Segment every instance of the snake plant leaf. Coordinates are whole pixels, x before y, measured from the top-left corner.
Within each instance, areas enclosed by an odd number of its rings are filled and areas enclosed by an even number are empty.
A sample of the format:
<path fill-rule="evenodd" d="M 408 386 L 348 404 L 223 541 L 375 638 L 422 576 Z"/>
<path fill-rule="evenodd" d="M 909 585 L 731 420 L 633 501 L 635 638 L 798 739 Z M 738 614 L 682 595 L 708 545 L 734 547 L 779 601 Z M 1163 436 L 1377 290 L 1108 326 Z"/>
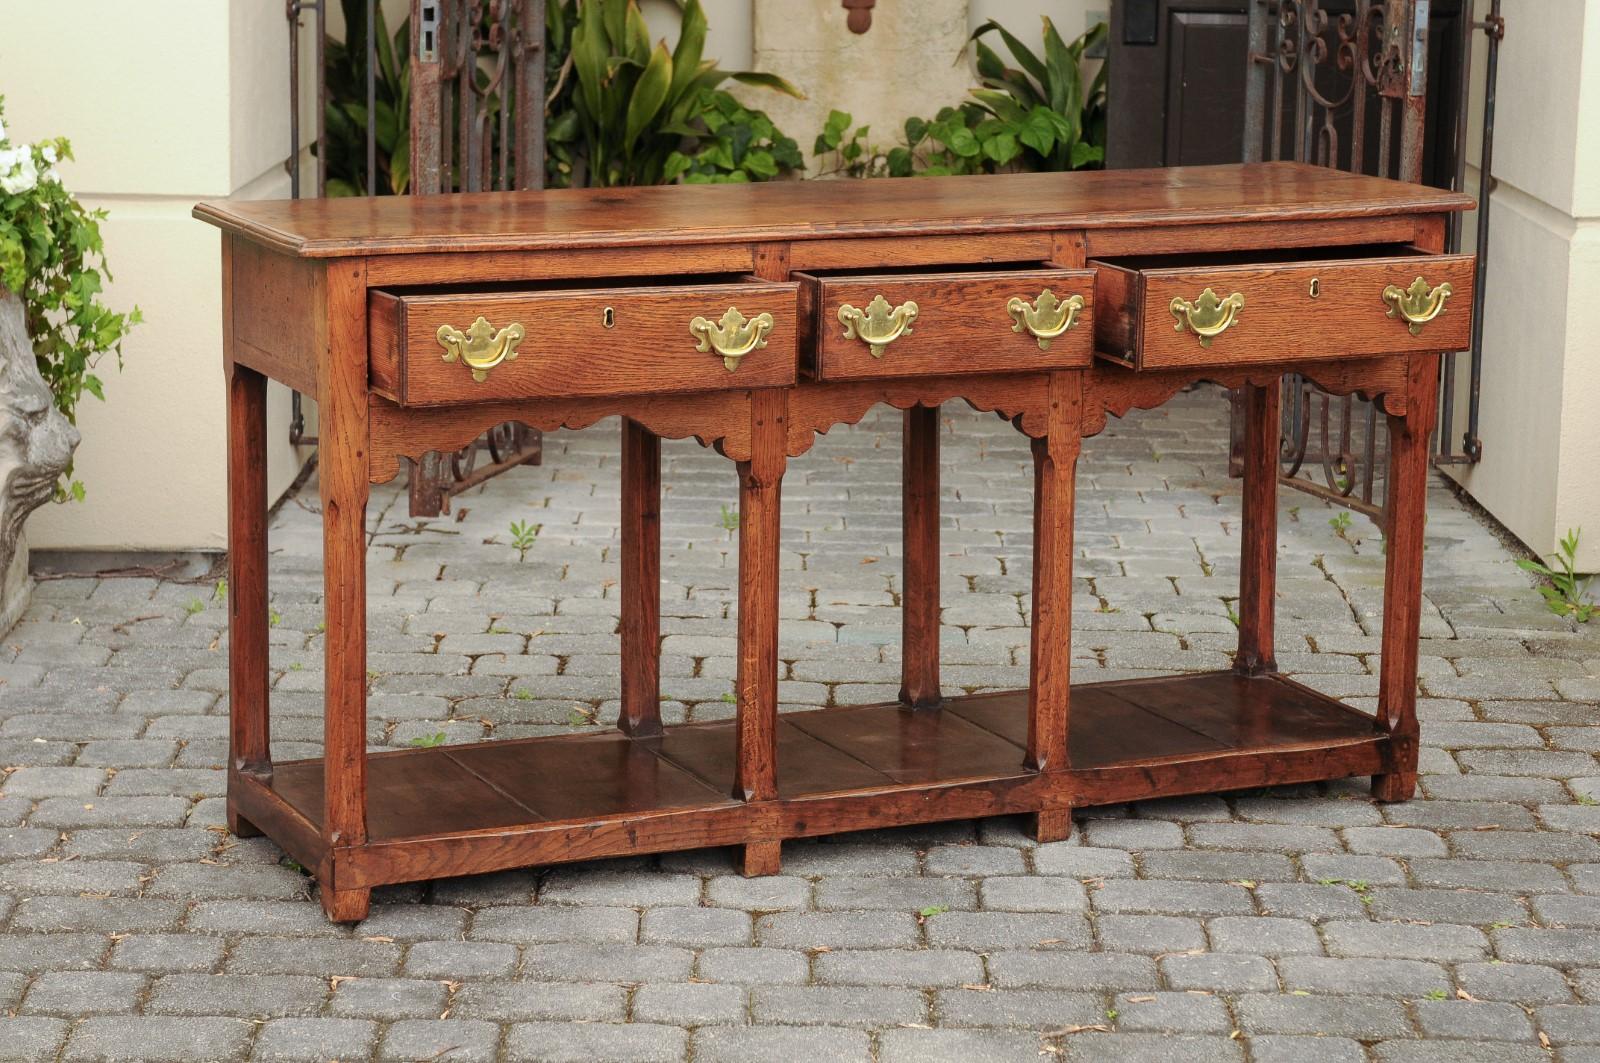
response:
<path fill-rule="evenodd" d="M 630 0 L 626 10 L 625 23 L 625 42 L 626 54 L 632 59 L 642 65 L 647 62 L 651 51 L 649 31 L 641 12 L 635 0 Z"/>
<path fill-rule="evenodd" d="M 572 33 L 572 57 L 579 84 L 578 100 L 592 121 L 602 118 L 602 84 L 606 77 L 607 62 L 610 52 L 602 20 L 599 0 L 589 0 L 580 5 L 578 22 Z"/>
<path fill-rule="evenodd" d="M 586 5 L 596 5 L 600 7 L 603 27 L 607 38 L 613 46 L 623 46 L 627 38 L 627 22 L 629 9 L 636 6 L 635 0 L 579 0 Z"/>
<path fill-rule="evenodd" d="M 1081 83 L 1078 65 L 1048 16 L 1042 16 L 1047 71 L 1048 76 L 1044 84 L 1050 106 L 1058 112 L 1074 110 L 1081 105 Z M 1078 85 L 1077 102 L 1072 101 L 1074 82 Z"/>
<path fill-rule="evenodd" d="M 971 89 L 971 95 L 978 100 L 993 114 L 1004 121 L 1016 124 L 1023 123 L 1028 114 L 1008 93 L 990 89 Z"/>
<path fill-rule="evenodd" d="M 996 53 L 981 40 L 976 40 L 975 45 L 975 64 L 980 77 L 984 79 L 1000 79 L 1005 70 L 1005 66 Z"/>
<path fill-rule="evenodd" d="M 724 75 L 743 84 L 766 88 L 781 92 L 796 99 L 807 99 L 806 94 L 784 78 L 772 73 L 755 71 L 735 71 Z"/>
<path fill-rule="evenodd" d="M 679 38 L 673 53 L 673 79 L 669 93 L 669 100 L 674 101 L 680 100 L 691 82 L 699 73 L 708 27 L 707 18 L 698 0 L 687 0 L 683 7 Z"/>
<path fill-rule="evenodd" d="M 1046 66 L 1035 53 L 994 19 L 989 19 L 970 34 L 969 40 L 976 40 L 981 36 L 992 31 L 999 33 L 1020 66 L 1038 82 L 1042 85 L 1047 81 Z"/>
<path fill-rule="evenodd" d="M 673 68 L 672 58 L 662 41 L 650 55 L 649 61 L 635 84 L 627 109 L 625 132 L 625 149 L 630 156 L 634 153 L 635 143 L 663 106 L 672 82 Z"/>

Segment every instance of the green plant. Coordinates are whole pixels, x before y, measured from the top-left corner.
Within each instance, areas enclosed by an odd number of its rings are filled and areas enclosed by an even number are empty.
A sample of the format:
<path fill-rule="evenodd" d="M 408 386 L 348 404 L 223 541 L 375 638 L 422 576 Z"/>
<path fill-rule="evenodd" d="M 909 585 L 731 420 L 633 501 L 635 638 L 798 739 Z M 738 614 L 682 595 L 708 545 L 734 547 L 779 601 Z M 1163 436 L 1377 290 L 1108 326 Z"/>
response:
<path fill-rule="evenodd" d="M 1328 520 L 1329 526 L 1339 538 L 1344 539 L 1352 525 L 1352 518 L 1350 512 L 1346 510 L 1341 510 Z"/>
<path fill-rule="evenodd" d="M 832 110 L 813 147 L 813 154 L 828 162 L 825 172 L 850 177 L 934 176 L 1024 170 L 1059 171 L 1100 167 L 1104 160 L 1106 84 L 1105 66 L 1086 87 L 1082 72 L 1083 55 L 1090 47 L 1104 40 L 1108 28 L 1102 22 L 1068 45 L 1047 17 L 1043 19 L 1044 55 L 1037 54 L 992 19 L 971 35 L 981 86 L 972 90 L 970 100 L 941 108 L 932 119 L 914 116 L 905 120 L 903 144 L 884 150 L 868 143 L 869 126 L 854 127 L 851 114 Z M 1009 67 L 982 38 L 990 33 L 999 33 L 1019 67 Z"/>
<path fill-rule="evenodd" d="M 832 109 L 813 145 L 813 155 L 826 160 L 831 155 L 831 165 L 821 172 L 825 175 L 858 178 L 911 175 L 911 156 L 908 148 L 898 148 L 888 154 L 865 142 L 871 128 L 865 124 L 852 130 L 853 116 L 848 112 Z M 891 173 L 889 154 L 894 154 L 897 168 Z"/>
<path fill-rule="evenodd" d="M 187 615 L 192 616 L 197 614 L 205 610 L 205 604 L 198 598 L 192 598 L 186 603 L 185 610 Z"/>
<path fill-rule="evenodd" d="M 780 132 L 764 112 L 747 108 L 728 92 L 718 89 L 701 90 L 701 97 L 694 108 L 705 133 L 686 139 L 690 152 L 675 150 L 668 155 L 663 175 L 664 181 L 680 180 L 684 183 L 738 183 L 767 180 L 805 168 L 797 143 Z"/>
<path fill-rule="evenodd" d="M 447 734 L 441 731 L 430 735 L 416 737 L 410 740 L 409 745 L 418 748 L 429 748 L 441 746 L 447 741 Z"/>
<path fill-rule="evenodd" d="M 324 109 L 326 187 L 328 196 L 353 196 L 371 194 L 403 194 L 409 189 L 410 173 L 410 19 L 405 19 L 391 35 L 380 3 L 373 8 L 376 51 L 373 115 L 368 116 L 366 84 L 367 65 L 366 0 L 341 0 L 348 40 L 340 41 L 330 35 L 324 42 L 324 68 L 328 95 Z M 376 174 L 369 182 L 366 159 L 366 139 L 369 120 L 374 125 Z"/>
<path fill-rule="evenodd" d="M 567 0 L 547 17 L 547 35 L 557 47 L 568 42 L 575 84 L 566 100 L 570 109 L 552 108 L 546 139 L 566 167 L 556 167 L 562 183 L 593 186 L 658 184 L 674 180 L 760 180 L 799 166 L 798 151 L 760 111 L 747 111 L 717 88 L 727 78 L 800 96 L 799 91 L 782 79 L 767 73 L 722 71 L 713 60 L 702 59 L 708 24 L 699 0 L 683 0 L 680 34 L 676 47 L 669 52 L 664 40 L 651 47 L 648 31 L 636 0 Z"/>
<path fill-rule="evenodd" d="M 539 528 L 524 521 L 515 521 L 510 524 L 509 529 L 512 539 L 512 545 L 523 554 L 536 542 Z"/>
<path fill-rule="evenodd" d="M 737 507 L 731 508 L 725 504 L 721 504 L 720 523 L 723 529 L 730 532 L 739 530 L 741 526 L 741 517 Z"/>
<path fill-rule="evenodd" d="M 31 144 L 12 143 L 4 126 L 4 97 L 0 95 L 0 286 L 18 295 L 23 305 L 26 326 L 40 374 L 51 390 L 56 409 L 75 425 L 78 402 L 85 392 L 104 401 L 103 384 L 95 370 L 104 354 L 114 353 L 119 370 L 122 365 L 122 340 L 143 317 L 137 306 L 126 312 L 113 312 L 100 298 L 105 281 L 110 279 L 99 226 L 107 212 L 85 209 L 62 183 L 56 165 L 74 157 L 66 138 L 44 139 Z M 81 499 L 85 491 L 70 462 L 55 487 L 55 500 Z"/>
<path fill-rule="evenodd" d="M 979 75 L 984 87 L 971 91 L 979 105 L 1002 124 L 981 136 L 985 155 L 1002 164 L 1010 160 L 998 157 L 1014 150 L 1008 136 L 1014 139 L 1016 155 L 1028 156 L 1029 168 L 1060 171 L 1096 167 L 1104 162 L 1107 68 L 1105 63 L 1086 88 L 1081 66 L 1085 52 L 1105 41 L 1109 28 L 1103 21 L 1067 45 L 1047 17 L 1043 18 L 1044 53 L 1041 58 L 992 18 L 972 33 Z M 1021 69 L 1008 68 L 981 38 L 992 32 L 999 34 Z"/>
<path fill-rule="evenodd" d="M 228 584 L 226 578 L 222 578 L 217 581 L 215 592 L 216 600 L 220 603 L 227 601 L 228 589 Z"/>
<path fill-rule="evenodd" d="M 1537 587 L 1551 612 L 1561 616 L 1569 616 L 1581 623 L 1586 623 L 1600 611 L 1600 605 L 1587 599 L 1588 591 L 1593 576 L 1579 576 L 1576 570 L 1576 558 L 1581 528 L 1569 530 L 1558 542 L 1558 552 L 1552 556 L 1554 568 L 1536 560 L 1518 559 L 1517 566 L 1547 581 Z"/>

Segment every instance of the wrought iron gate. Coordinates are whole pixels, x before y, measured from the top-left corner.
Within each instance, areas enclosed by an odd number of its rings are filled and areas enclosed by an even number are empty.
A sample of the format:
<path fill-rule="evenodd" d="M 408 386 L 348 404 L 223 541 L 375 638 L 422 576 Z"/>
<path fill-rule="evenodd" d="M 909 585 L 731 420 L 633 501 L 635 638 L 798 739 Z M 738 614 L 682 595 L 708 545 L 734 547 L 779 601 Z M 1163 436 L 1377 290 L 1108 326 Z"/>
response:
<path fill-rule="evenodd" d="M 1432 174 L 1436 183 L 1465 184 L 1471 35 L 1484 29 L 1490 41 L 1478 225 L 1479 283 L 1475 292 L 1474 323 L 1481 321 L 1488 214 L 1488 162 L 1492 143 L 1494 62 L 1504 26 L 1495 0 L 1485 22 L 1473 22 L 1472 0 L 1460 0 L 1452 40 L 1430 41 L 1430 24 L 1440 8 L 1430 0 L 1252 0 L 1249 9 L 1249 67 L 1245 112 L 1246 160 L 1291 159 L 1413 182 L 1424 181 L 1424 168 L 1448 137 L 1452 172 Z M 1360 510 L 1381 521 L 1386 433 L 1378 431 L 1378 410 L 1355 396 L 1331 396 L 1295 373 L 1283 381 L 1282 474 L 1285 483 Z M 1450 435 L 1455 419 L 1456 352 L 1443 358 L 1436 464 L 1475 462 L 1482 451 L 1477 435 L 1481 341 L 1474 327 L 1467 426 L 1458 450 Z M 1429 64 L 1443 59 L 1458 66 L 1459 100 L 1450 127 L 1441 129 L 1427 92 Z M 1242 412 L 1234 395 L 1234 473 L 1238 473 Z M 1451 250 L 1460 246 L 1460 215 L 1452 219 L 1448 239 Z"/>
<path fill-rule="evenodd" d="M 546 71 L 545 26 L 546 0 L 411 0 L 408 68 L 409 139 L 407 192 L 418 195 L 542 188 L 545 164 L 544 116 Z M 430 453 L 410 467 L 409 498 L 411 516 L 435 516 L 448 511 L 450 498 L 514 466 L 541 461 L 542 434 L 517 422 L 506 422 L 456 453 Z M 291 149 L 288 161 L 292 196 L 300 198 L 299 30 L 303 13 L 315 12 L 317 92 L 317 195 L 327 194 L 328 144 L 324 119 L 328 102 L 325 56 L 327 0 L 289 0 Z M 364 16 L 366 115 L 377 115 L 378 0 L 343 5 L 347 15 L 358 7 Z M 379 171 L 377 121 L 366 121 L 364 189 L 374 195 Z M 317 440 L 305 433 L 300 394 L 295 393 L 290 441 L 312 444 Z M 346 26 L 346 38 L 354 43 L 359 27 Z"/>

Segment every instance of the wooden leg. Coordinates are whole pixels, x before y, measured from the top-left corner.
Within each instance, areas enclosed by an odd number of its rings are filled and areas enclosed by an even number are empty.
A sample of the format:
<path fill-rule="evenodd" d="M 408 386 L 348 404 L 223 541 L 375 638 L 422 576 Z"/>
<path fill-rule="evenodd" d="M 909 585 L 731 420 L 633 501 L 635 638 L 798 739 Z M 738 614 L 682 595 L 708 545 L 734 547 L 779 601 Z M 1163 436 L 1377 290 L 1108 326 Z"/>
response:
<path fill-rule="evenodd" d="M 1397 771 L 1372 778 L 1372 793 L 1377 800 L 1391 802 L 1408 800 L 1416 790 L 1419 728 L 1416 716 L 1416 682 L 1421 609 L 1426 497 L 1429 472 L 1429 438 L 1435 423 L 1439 356 L 1435 354 L 1411 355 L 1408 373 L 1406 414 L 1389 416 L 1389 466 L 1386 488 L 1385 573 L 1378 720 L 1391 737 Z"/>
<path fill-rule="evenodd" d="M 1040 843 L 1044 843 L 1067 840 L 1071 836 L 1072 826 L 1072 809 L 1054 809 L 1036 813 L 1034 817 L 1033 834 L 1035 840 Z"/>
<path fill-rule="evenodd" d="M 1277 521 L 1277 493 L 1281 388 L 1277 380 L 1265 386 L 1246 385 L 1242 393 L 1244 413 L 1242 546 L 1236 670 L 1249 676 L 1276 671 L 1274 643 L 1275 592 L 1278 528 Z"/>
<path fill-rule="evenodd" d="M 747 844 L 743 847 L 740 864 L 741 874 L 745 877 L 755 877 L 779 874 L 781 867 L 781 842 L 774 840 Z"/>
<path fill-rule="evenodd" d="M 329 850 L 360 846 L 366 843 L 366 692 L 367 676 L 365 591 L 366 509 L 369 492 L 364 268 L 359 262 L 335 261 L 328 269 L 329 350 L 318 366 L 319 474 L 324 540 L 325 680 L 323 841 Z M 364 916 L 369 890 L 341 890 L 335 881 L 322 881 L 323 904 L 331 919 L 346 921 Z M 337 872 L 336 859 L 326 863 Z"/>
<path fill-rule="evenodd" d="M 1042 772 L 1064 771 L 1068 765 L 1070 686 L 1073 532 L 1075 493 L 1075 468 L 1080 446 L 1081 406 L 1081 375 L 1076 372 L 1055 372 L 1050 379 L 1050 410 L 1046 436 L 1032 440 L 1035 471 L 1034 527 L 1035 550 L 1032 585 L 1033 621 L 1026 766 Z M 1053 808 L 1042 811 L 1035 826 L 1042 840 L 1058 840 L 1070 832 L 1070 809 Z"/>
<path fill-rule="evenodd" d="M 660 438 L 629 418 L 623 421 L 621 488 L 621 620 L 621 709 L 618 726 L 624 733 L 637 737 L 661 734 L 659 691 L 660 619 Z"/>
<path fill-rule="evenodd" d="M 736 736 L 737 754 L 734 796 L 748 802 L 773 800 L 776 796 L 777 657 L 781 480 L 786 462 L 787 393 L 779 388 L 752 392 L 752 459 L 738 464 L 740 487 L 740 522 L 736 681 Z M 746 845 L 744 863 L 747 874 L 769 874 L 778 870 L 778 844 L 775 839 Z"/>
<path fill-rule="evenodd" d="M 229 367 L 228 474 L 229 568 L 229 680 L 230 733 L 228 826 L 237 837 L 257 836 L 261 831 L 239 815 L 236 806 L 236 776 L 241 773 L 270 777 L 269 667 L 267 535 L 265 378 L 259 372 L 235 363 Z"/>
<path fill-rule="evenodd" d="M 345 890 L 319 888 L 320 902 L 329 921 L 344 923 L 360 922 L 368 916 L 370 909 L 371 890 L 366 888 Z"/>
<path fill-rule="evenodd" d="M 902 704 L 918 708 L 934 707 L 940 704 L 939 660 L 940 634 L 939 490 L 939 407 L 914 406 L 905 411 L 902 476 L 903 500 L 902 637 Z"/>

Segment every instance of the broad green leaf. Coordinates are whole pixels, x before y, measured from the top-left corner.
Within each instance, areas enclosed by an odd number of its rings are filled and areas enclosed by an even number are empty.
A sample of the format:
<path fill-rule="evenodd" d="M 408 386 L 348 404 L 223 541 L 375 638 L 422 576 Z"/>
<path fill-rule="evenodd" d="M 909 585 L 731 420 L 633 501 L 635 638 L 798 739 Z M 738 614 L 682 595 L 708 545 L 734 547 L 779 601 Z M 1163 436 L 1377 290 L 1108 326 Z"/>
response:
<path fill-rule="evenodd" d="M 1058 137 L 1052 113 L 1046 108 L 1041 106 L 1033 109 L 1026 117 L 1021 127 L 1019 138 L 1021 142 L 1042 156 L 1048 157 L 1053 150 Z"/>
<path fill-rule="evenodd" d="M 634 149 L 634 143 L 662 108 L 672 79 L 672 61 L 663 41 L 651 54 L 649 62 L 639 77 L 628 105 L 625 132 L 625 151 L 631 154 Z"/>
<path fill-rule="evenodd" d="M 603 26 L 611 51 L 619 50 L 625 42 L 626 26 L 629 9 L 635 6 L 634 0 L 580 0 L 590 4 L 598 3 L 601 9 Z"/>
<path fill-rule="evenodd" d="M 632 59 L 641 64 L 646 62 L 651 51 L 648 28 L 635 0 L 630 0 L 625 15 L 625 40 L 626 54 Z"/>
<path fill-rule="evenodd" d="M 974 40 L 991 31 L 999 33 L 1020 66 L 1036 80 L 1042 83 L 1046 80 L 1046 70 L 1045 63 L 1023 43 L 992 18 L 972 32 L 968 40 Z"/>
<path fill-rule="evenodd" d="M 776 90 L 797 99 L 807 99 L 805 93 L 780 76 L 765 72 L 740 71 L 729 73 L 727 76 L 741 83 Z"/>
<path fill-rule="evenodd" d="M 989 89 L 971 89 L 971 95 L 982 103 L 997 116 L 1009 122 L 1020 123 L 1024 121 L 1026 113 L 1009 94 Z"/>
<path fill-rule="evenodd" d="M 948 138 L 943 141 L 949 149 L 959 156 L 968 157 L 978 155 L 981 149 L 978 140 L 970 130 L 963 126 L 951 129 Z"/>
<path fill-rule="evenodd" d="M 763 150 L 754 150 L 745 154 L 743 161 L 744 168 L 753 175 L 765 178 L 775 177 L 780 171 L 776 160 L 771 153 Z"/>
<path fill-rule="evenodd" d="M 603 116 L 602 88 L 609 52 L 601 19 L 601 0 L 580 0 L 579 21 L 572 34 L 572 59 L 580 90 L 578 95 L 591 121 L 599 121 Z"/>
<path fill-rule="evenodd" d="M 697 72 L 701 62 L 708 27 L 706 17 L 699 0 L 687 0 L 683 7 L 679 38 L 672 56 L 674 74 L 668 98 L 673 101 L 680 99 Z"/>
<path fill-rule="evenodd" d="M 1006 165 L 1022 151 L 1015 136 L 1008 132 L 1003 132 L 983 141 L 983 154 L 999 165 Z"/>
<path fill-rule="evenodd" d="M 1076 61 L 1071 56 L 1048 16 L 1043 16 L 1043 21 L 1046 62 L 1049 75 L 1045 82 L 1049 105 L 1059 113 L 1067 111 L 1070 105 L 1069 98 L 1072 94 L 1071 84 L 1080 85 L 1076 95 L 1081 99 L 1081 78 Z"/>
<path fill-rule="evenodd" d="M 681 152 L 675 150 L 668 157 L 663 170 L 663 177 L 666 182 L 671 183 L 691 168 L 691 160 Z"/>
<path fill-rule="evenodd" d="M 1073 144 L 1071 151 L 1071 169 L 1080 169 L 1092 163 L 1102 162 L 1104 158 L 1104 148 L 1099 145 L 1092 145 L 1085 141 L 1080 141 Z"/>
<path fill-rule="evenodd" d="M 913 148 L 921 142 L 927 134 L 929 127 L 928 120 L 913 115 L 905 120 L 904 131 L 908 145 Z"/>

